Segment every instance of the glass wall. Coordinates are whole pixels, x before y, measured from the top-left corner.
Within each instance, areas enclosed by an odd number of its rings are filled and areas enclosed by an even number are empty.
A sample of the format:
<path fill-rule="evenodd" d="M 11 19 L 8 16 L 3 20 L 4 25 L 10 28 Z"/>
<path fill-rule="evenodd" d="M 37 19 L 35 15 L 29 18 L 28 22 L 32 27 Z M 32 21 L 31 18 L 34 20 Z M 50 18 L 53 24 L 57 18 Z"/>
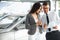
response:
<path fill-rule="evenodd" d="M 60 1 L 56 1 L 56 11 L 58 14 L 60 18 Z"/>

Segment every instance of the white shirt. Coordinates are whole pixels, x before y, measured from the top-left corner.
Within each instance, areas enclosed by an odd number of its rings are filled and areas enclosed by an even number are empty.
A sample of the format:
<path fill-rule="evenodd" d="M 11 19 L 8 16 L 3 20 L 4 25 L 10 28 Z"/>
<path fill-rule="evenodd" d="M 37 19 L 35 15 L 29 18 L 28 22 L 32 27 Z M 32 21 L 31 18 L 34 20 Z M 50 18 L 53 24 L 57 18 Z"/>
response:
<path fill-rule="evenodd" d="M 58 21 L 59 19 L 58 15 L 53 11 L 54 12 L 50 11 L 48 13 L 49 23 L 54 21 Z M 41 19 L 42 19 L 42 23 L 44 27 L 44 24 L 47 24 L 47 20 L 45 12 L 44 14 Z"/>
<path fill-rule="evenodd" d="M 48 12 L 49 23 L 50 22 L 58 20 L 58 17 L 56 13 L 54 12 L 50 12 L 52 11 Z M 42 22 L 47 24 L 46 14 L 44 12 L 44 15 L 42 17 Z"/>

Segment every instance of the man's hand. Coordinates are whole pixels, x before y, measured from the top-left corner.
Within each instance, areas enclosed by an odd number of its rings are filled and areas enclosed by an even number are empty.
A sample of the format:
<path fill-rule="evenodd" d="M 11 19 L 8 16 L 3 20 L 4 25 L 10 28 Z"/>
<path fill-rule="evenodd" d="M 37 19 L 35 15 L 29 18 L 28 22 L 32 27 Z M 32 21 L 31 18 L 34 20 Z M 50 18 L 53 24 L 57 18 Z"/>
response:
<path fill-rule="evenodd" d="M 48 29 L 47 28 L 47 24 L 44 24 L 44 30 Z"/>
<path fill-rule="evenodd" d="M 54 29 L 58 29 L 58 26 L 57 25 L 52 28 Z"/>

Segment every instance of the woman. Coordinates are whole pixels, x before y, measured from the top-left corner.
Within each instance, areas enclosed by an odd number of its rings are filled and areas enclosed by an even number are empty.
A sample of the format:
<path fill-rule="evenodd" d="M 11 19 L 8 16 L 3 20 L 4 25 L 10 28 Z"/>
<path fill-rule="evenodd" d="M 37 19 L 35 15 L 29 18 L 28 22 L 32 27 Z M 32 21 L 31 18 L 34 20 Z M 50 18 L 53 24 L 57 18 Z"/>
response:
<path fill-rule="evenodd" d="M 27 13 L 26 22 L 26 29 L 28 29 L 29 39 L 27 40 L 39 40 L 40 36 L 39 38 L 39 33 L 42 33 L 42 29 L 41 31 L 42 27 L 42 23 L 39 17 L 40 17 L 39 14 L 42 8 L 41 9 L 41 5 L 40 2 L 36 2 L 32 7 L 32 8 L 29 13 L 28 15 Z"/>

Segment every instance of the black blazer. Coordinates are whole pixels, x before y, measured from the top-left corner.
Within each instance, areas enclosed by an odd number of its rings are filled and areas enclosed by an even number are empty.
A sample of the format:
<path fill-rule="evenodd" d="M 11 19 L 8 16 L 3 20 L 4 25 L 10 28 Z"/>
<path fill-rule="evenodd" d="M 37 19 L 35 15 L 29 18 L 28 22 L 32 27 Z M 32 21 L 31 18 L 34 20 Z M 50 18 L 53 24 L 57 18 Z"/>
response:
<path fill-rule="evenodd" d="M 57 29 L 56 31 L 48 32 L 46 34 L 46 40 L 60 40 L 60 33 Z"/>
<path fill-rule="evenodd" d="M 30 30 L 28 32 L 29 35 L 31 35 L 35 34 L 36 30 L 36 24 L 34 19 L 32 15 L 31 14 L 27 14 L 26 19 L 26 24 L 25 22 L 26 29 Z M 40 30 L 43 28 L 39 27 Z M 38 17 L 39 17 L 39 16 L 38 15 Z"/>

